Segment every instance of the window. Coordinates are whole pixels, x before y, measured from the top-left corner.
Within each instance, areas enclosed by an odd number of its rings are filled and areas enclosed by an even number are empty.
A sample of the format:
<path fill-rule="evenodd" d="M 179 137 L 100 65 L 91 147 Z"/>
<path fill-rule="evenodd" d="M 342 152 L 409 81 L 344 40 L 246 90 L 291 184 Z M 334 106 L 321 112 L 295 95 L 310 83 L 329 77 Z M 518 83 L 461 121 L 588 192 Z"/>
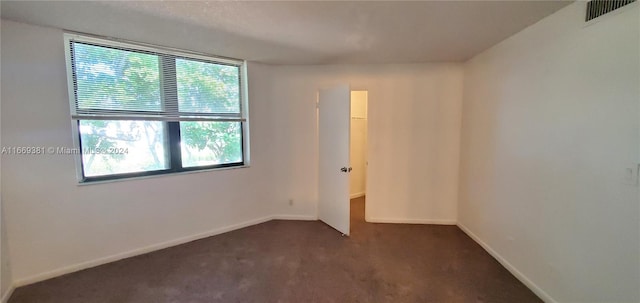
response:
<path fill-rule="evenodd" d="M 71 109 L 79 166 L 78 173 L 83 182 L 245 165 L 247 124 L 243 89 L 245 84 L 244 61 L 222 59 L 178 51 L 82 36 L 66 34 L 68 75 Z"/>

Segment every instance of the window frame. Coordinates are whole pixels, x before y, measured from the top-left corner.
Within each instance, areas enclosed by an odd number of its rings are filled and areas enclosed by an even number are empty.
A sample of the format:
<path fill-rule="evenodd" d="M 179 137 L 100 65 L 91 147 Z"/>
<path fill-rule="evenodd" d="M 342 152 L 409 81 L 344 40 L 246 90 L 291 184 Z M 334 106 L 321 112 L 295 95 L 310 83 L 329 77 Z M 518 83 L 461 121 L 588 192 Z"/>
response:
<path fill-rule="evenodd" d="M 69 103 L 70 107 L 71 127 L 74 148 L 80 152 L 74 154 L 76 165 L 76 178 L 80 184 L 88 184 L 109 181 L 114 181 L 186 173 L 200 172 L 238 168 L 245 168 L 250 166 L 249 129 L 249 111 L 247 69 L 247 62 L 243 60 L 217 56 L 190 51 L 124 40 L 71 32 L 64 32 L 64 40 Z M 208 63 L 237 66 L 239 70 L 239 106 L 240 116 L 239 120 L 205 120 L 212 122 L 240 122 L 241 134 L 241 149 L 242 161 L 238 162 L 189 167 L 183 167 L 180 143 L 180 122 L 190 121 L 185 119 L 179 121 L 157 120 L 163 122 L 165 140 L 164 147 L 169 167 L 165 169 L 138 172 L 120 173 L 88 177 L 84 175 L 84 167 L 80 129 L 80 120 L 92 120 L 87 118 L 74 118 L 73 115 L 76 104 L 76 91 L 71 46 L 71 42 L 77 42 L 100 46 L 133 51 L 154 53 L 159 55 L 160 62 L 166 56 L 191 60 Z M 167 100 L 163 95 L 161 102 L 166 105 Z M 141 121 L 153 121 L 153 119 L 137 119 Z M 160 89 L 165 90 L 165 86 L 161 84 Z M 178 99 L 169 101 L 176 103 Z"/>

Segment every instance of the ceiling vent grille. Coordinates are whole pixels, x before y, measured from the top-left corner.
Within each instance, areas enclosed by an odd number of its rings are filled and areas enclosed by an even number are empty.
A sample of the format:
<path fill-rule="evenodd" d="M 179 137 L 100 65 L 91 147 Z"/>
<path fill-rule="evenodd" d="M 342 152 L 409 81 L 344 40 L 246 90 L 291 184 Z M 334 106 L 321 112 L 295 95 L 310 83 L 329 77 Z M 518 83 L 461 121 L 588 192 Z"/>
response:
<path fill-rule="evenodd" d="M 629 4 L 638 1 L 636 0 L 592 0 L 587 3 L 586 17 L 585 21 L 589 21 L 603 15 L 620 8 Z"/>

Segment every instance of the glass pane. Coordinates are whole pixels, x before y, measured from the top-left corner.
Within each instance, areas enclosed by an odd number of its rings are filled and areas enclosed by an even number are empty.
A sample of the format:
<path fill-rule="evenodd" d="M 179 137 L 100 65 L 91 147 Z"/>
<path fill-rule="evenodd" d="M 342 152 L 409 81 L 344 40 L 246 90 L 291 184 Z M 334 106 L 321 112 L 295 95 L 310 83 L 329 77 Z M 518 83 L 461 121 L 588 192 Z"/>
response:
<path fill-rule="evenodd" d="M 216 64 L 185 59 L 176 59 L 176 69 L 179 109 L 182 112 L 205 113 L 240 113 L 240 108 L 239 67 Z"/>
<path fill-rule="evenodd" d="M 155 55 L 134 52 L 84 44 L 75 42 L 73 46 L 74 66 L 77 85 L 77 98 L 78 108 L 83 109 L 139 110 L 144 111 L 158 111 L 162 110 L 160 87 L 159 58 Z"/>
<path fill-rule="evenodd" d="M 165 123 L 156 121 L 127 121 L 81 120 L 79 125 L 82 150 L 82 157 L 84 173 L 86 177 L 125 173 L 149 171 L 165 169 L 169 168 L 169 162 L 165 150 Z"/>
<path fill-rule="evenodd" d="M 229 163 L 238 163 L 243 161 L 242 156 L 242 131 L 241 122 L 180 122 L 182 161 L 183 167 L 205 166 Z"/>

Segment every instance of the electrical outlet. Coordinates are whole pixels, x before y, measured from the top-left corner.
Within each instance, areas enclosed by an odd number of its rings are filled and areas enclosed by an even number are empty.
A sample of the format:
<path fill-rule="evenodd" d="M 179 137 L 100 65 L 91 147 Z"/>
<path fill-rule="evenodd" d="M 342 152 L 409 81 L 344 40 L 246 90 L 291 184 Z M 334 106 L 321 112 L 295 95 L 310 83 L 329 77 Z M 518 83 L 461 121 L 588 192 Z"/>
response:
<path fill-rule="evenodd" d="M 631 167 L 626 167 L 624 171 L 624 184 L 636 186 L 638 185 L 638 166 L 629 166 Z"/>

